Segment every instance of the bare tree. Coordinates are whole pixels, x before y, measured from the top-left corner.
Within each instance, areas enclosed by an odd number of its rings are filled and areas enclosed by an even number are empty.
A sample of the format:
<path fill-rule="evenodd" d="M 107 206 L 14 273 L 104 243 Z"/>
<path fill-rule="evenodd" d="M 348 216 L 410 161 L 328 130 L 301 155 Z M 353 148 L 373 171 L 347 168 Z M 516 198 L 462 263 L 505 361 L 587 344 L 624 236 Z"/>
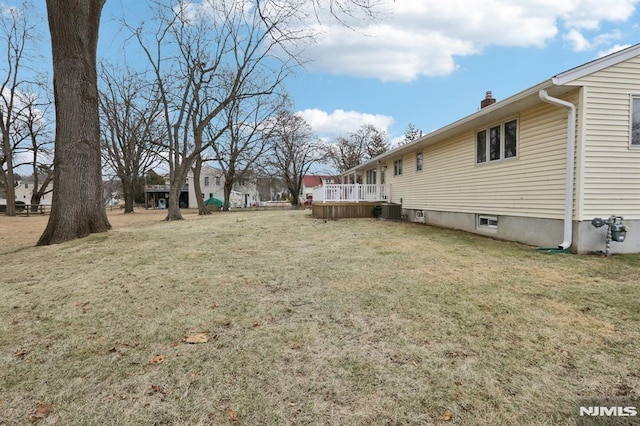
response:
<path fill-rule="evenodd" d="M 313 132 L 309 124 L 300 116 L 287 112 L 280 112 L 270 133 L 270 137 L 272 145 L 271 154 L 266 162 L 266 166 L 272 176 L 283 176 L 291 196 L 291 204 L 295 207 L 299 206 L 303 180 L 304 176 L 308 173 L 312 166 L 323 161 L 326 156 L 327 149 Z"/>
<path fill-rule="evenodd" d="M 222 133 L 222 128 L 205 142 L 204 135 L 207 126 L 235 100 L 272 94 L 295 64 L 292 56 L 276 56 L 292 46 L 296 39 L 305 37 L 299 30 L 288 30 L 289 21 L 296 18 L 297 8 L 277 7 L 273 2 L 223 2 L 207 0 L 200 4 L 186 3 L 159 5 L 157 29 L 148 42 L 143 27 L 135 28 L 134 33 L 149 62 L 158 86 L 164 123 L 167 129 L 167 146 L 170 184 L 167 220 L 182 220 L 179 200 L 187 175 L 202 151 L 213 144 Z M 253 81 L 262 81 L 258 87 Z M 166 46 L 172 46 L 176 50 L 169 50 Z"/>
<path fill-rule="evenodd" d="M 133 213 L 136 193 L 144 179 L 144 175 L 159 162 L 158 147 L 163 136 L 162 126 L 159 126 L 160 108 L 156 91 L 153 84 L 143 80 L 140 75 L 129 69 L 117 70 L 104 64 L 100 68 L 100 76 L 103 83 L 99 98 L 102 123 L 102 152 L 105 163 L 115 174 L 121 182 L 125 204 L 124 213 Z"/>
<path fill-rule="evenodd" d="M 212 148 L 215 153 L 217 162 L 223 173 L 224 179 L 224 201 L 223 210 L 228 212 L 231 192 L 234 184 L 248 178 L 254 171 L 254 167 L 261 157 L 269 149 L 269 124 L 287 98 L 274 94 L 267 96 L 258 96 L 250 98 L 236 99 L 223 112 L 229 128 Z"/>
<path fill-rule="evenodd" d="M 105 0 L 46 0 L 52 47 L 56 121 L 54 165 L 54 189 L 52 207 L 47 226 L 37 244 L 44 245 L 59 243 L 99 232 L 104 232 L 111 228 L 102 200 L 101 154 L 100 147 L 100 125 L 98 102 L 96 54 L 100 17 Z"/>
<path fill-rule="evenodd" d="M 52 191 L 50 184 L 53 179 L 53 166 L 52 162 L 53 152 L 53 139 L 50 127 L 52 122 L 47 117 L 53 103 L 48 96 L 37 96 L 33 90 L 20 95 L 22 108 L 16 118 L 20 128 L 18 132 L 24 140 L 24 143 L 20 143 L 16 149 L 16 153 L 24 153 L 26 161 L 16 164 L 17 167 L 24 166 L 30 166 L 33 178 L 32 189 L 30 201 L 32 211 L 37 211 L 43 197 Z"/>
<path fill-rule="evenodd" d="M 2 149 L 0 157 L 0 178 L 5 189 L 7 201 L 6 214 L 13 217 L 16 213 L 14 176 L 15 162 L 14 154 L 17 147 L 16 136 L 13 132 L 19 125 L 16 123 L 18 112 L 21 107 L 20 100 L 21 87 L 26 83 L 23 74 L 30 46 L 37 35 L 36 25 L 28 20 L 33 8 L 29 2 L 23 2 L 20 8 L 0 6 L 0 39 L 2 46 L 4 59 L 0 69 L 0 136 L 2 140 Z"/>
<path fill-rule="evenodd" d="M 386 133 L 372 125 L 363 125 L 355 132 L 350 134 L 346 137 L 339 137 L 329 148 L 328 157 L 336 169 L 341 173 L 355 167 L 363 162 L 387 151 L 389 147 L 388 139 Z"/>
<path fill-rule="evenodd" d="M 175 89 L 186 80 L 182 93 L 173 99 L 168 87 L 159 86 L 165 123 L 168 131 L 168 148 L 172 189 L 168 219 L 181 219 L 177 195 L 191 165 L 204 146 L 202 136 L 204 127 L 235 97 L 250 97 L 251 93 L 242 93 L 244 77 L 255 72 L 266 62 L 284 64 L 265 60 L 275 58 L 274 49 L 277 45 L 292 58 L 296 55 L 282 42 L 298 39 L 304 35 L 304 30 L 287 30 L 286 20 L 299 19 L 298 13 L 305 1 L 291 0 L 290 5 L 266 0 L 253 2 L 224 2 L 225 6 L 235 7 L 242 14 L 223 13 L 222 25 L 216 28 L 202 44 L 178 44 L 178 57 L 189 59 L 180 66 L 173 67 L 172 73 L 165 73 L 161 48 L 172 35 L 174 41 L 184 40 L 191 33 L 185 25 L 189 20 L 180 12 L 162 17 L 153 44 L 146 45 L 139 30 L 135 33 L 151 64 L 152 71 L 158 80 L 168 77 L 176 78 L 170 86 Z M 96 57 L 98 30 L 104 0 L 46 0 L 53 56 L 56 115 L 56 132 L 53 206 L 47 227 L 39 240 L 38 245 L 57 243 L 111 229 L 101 199 L 100 137 L 97 88 Z M 374 0 L 313 0 L 313 6 L 319 8 L 327 4 L 332 16 L 351 12 L 350 5 L 369 11 Z M 205 86 L 210 87 L 224 68 L 236 77 L 232 90 L 222 97 L 220 92 L 203 90 Z M 214 106 L 194 125 L 188 108 L 205 100 Z M 274 83 L 278 83 L 286 74 L 287 65 L 275 70 Z M 180 3 L 179 11 L 192 7 L 196 3 Z M 205 46 L 212 48 L 213 54 L 199 55 Z M 210 0 L 205 3 L 214 7 L 223 3 Z M 170 4 L 168 10 L 175 11 Z"/>

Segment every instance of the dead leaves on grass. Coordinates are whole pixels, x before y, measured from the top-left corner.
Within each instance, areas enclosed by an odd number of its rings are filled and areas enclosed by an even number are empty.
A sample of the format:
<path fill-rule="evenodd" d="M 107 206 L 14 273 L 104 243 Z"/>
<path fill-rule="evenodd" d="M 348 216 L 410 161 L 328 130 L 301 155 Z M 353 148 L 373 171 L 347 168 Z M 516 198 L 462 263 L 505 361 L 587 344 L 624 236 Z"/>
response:
<path fill-rule="evenodd" d="M 186 337 L 184 341 L 189 344 L 192 344 L 207 343 L 209 340 L 207 333 L 197 333 Z"/>
<path fill-rule="evenodd" d="M 227 413 L 229 420 L 229 421 L 233 423 L 238 421 L 238 416 L 236 412 L 231 408 L 227 408 Z"/>
<path fill-rule="evenodd" d="M 53 410 L 53 405 L 45 401 L 38 401 L 36 407 L 30 415 L 29 418 L 29 422 L 35 423 L 47 417 L 51 414 Z"/>
<path fill-rule="evenodd" d="M 452 411 L 446 410 L 442 417 L 442 420 L 448 422 L 452 421 L 453 415 Z"/>
<path fill-rule="evenodd" d="M 184 337 L 183 341 L 188 344 L 199 344 L 208 343 L 210 339 L 207 333 L 200 332 L 202 333 L 197 333 Z M 160 364 L 167 360 L 167 355 L 162 355 L 153 356 L 149 362 L 149 364 L 156 365 Z M 115 347 L 109 350 L 111 352 L 117 352 L 117 349 Z M 179 343 L 175 343 L 170 346 L 175 348 Z M 218 336 L 214 334 L 213 339 L 215 340 Z"/>
<path fill-rule="evenodd" d="M 163 363 L 167 358 L 167 356 L 165 355 L 160 355 L 153 357 L 149 362 L 149 364 L 155 365 Z"/>

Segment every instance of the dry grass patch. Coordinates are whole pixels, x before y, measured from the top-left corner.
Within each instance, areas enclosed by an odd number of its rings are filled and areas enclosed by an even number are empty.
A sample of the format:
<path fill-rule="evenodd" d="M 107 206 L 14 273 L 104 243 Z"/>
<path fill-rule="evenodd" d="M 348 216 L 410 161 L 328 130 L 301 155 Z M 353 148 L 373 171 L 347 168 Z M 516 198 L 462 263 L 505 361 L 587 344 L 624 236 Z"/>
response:
<path fill-rule="evenodd" d="M 448 230 L 373 220 L 318 221 L 301 211 L 231 213 L 167 223 L 154 216 L 133 227 L 122 223 L 111 232 L 52 247 L 3 246 L 0 268 L 0 422 L 23 424 L 42 400 L 53 407 L 40 424 L 423 424 L 453 422 L 465 424 L 561 424 L 575 421 L 577 399 L 593 396 L 638 396 L 640 386 L 638 284 L 640 276 L 639 256 L 616 256 L 610 259 L 540 254 L 529 248 Z M 187 337 L 205 333 L 208 342 L 188 344 Z"/>

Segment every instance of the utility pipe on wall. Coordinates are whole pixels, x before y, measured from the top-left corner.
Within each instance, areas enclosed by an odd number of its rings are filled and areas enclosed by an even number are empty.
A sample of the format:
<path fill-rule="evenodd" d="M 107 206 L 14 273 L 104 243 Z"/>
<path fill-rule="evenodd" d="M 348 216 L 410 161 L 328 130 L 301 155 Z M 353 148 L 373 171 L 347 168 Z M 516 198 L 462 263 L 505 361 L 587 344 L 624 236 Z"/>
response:
<path fill-rule="evenodd" d="M 562 249 L 567 249 L 572 245 L 573 217 L 573 197 L 574 175 L 575 143 L 576 109 L 574 104 L 560 99 L 549 96 L 546 90 L 540 90 L 539 95 L 540 99 L 548 103 L 565 107 L 568 109 L 567 140 L 566 178 L 565 183 L 565 200 L 564 223 L 564 240 L 558 247 Z"/>

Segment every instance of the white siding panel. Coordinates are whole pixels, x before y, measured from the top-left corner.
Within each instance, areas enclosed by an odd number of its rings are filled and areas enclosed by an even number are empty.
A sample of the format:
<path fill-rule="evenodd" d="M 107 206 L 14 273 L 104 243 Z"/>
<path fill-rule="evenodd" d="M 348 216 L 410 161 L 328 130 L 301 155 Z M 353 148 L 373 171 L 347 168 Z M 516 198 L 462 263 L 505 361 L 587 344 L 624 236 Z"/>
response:
<path fill-rule="evenodd" d="M 596 216 L 621 215 L 629 219 L 640 219 L 640 150 L 629 148 L 631 95 L 640 95 L 640 59 L 634 58 L 625 62 L 580 79 L 577 83 L 588 86 L 585 108 L 584 147 L 583 216 L 578 219 L 589 220 Z"/>
<path fill-rule="evenodd" d="M 423 149 L 423 171 L 415 172 L 415 153 L 403 156 L 403 175 L 389 178 L 393 202 L 401 202 L 405 208 L 515 216 L 561 219 L 564 211 L 566 143 L 567 114 L 565 109 L 544 104 L 522 112 L 517 118 L 519 123 L 518 158 L 475 165 L 475 132 L 466 132 L 444 142 Z M 393 162 L 388 163 L 391 172 Z M 577 100 L 577 90 L 573 96 Z"/>

